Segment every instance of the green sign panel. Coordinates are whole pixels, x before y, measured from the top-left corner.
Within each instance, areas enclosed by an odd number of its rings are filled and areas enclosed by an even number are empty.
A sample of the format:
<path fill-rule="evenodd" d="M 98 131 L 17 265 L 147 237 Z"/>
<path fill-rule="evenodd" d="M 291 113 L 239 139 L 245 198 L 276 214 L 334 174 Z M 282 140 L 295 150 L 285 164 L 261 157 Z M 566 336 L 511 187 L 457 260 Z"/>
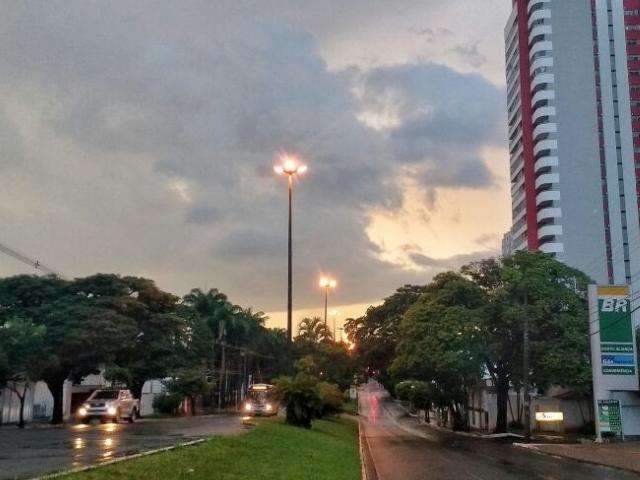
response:
<path fill-rule="evenodd" d="M 600 427 L 600 431 L 603 432 L 622 433 L 622 422 L 620 406 L 620 402 L 617 400 L 598 400 L 598 419 Z"/>
<path fill-rule="evenodd" d="M 628 289 L 624 287 L 598 287 L 598 308 L 602 371 L 602 375 L 635 375 L 636 371 L 631 314 L 631 308 L 629 298 Z"/>

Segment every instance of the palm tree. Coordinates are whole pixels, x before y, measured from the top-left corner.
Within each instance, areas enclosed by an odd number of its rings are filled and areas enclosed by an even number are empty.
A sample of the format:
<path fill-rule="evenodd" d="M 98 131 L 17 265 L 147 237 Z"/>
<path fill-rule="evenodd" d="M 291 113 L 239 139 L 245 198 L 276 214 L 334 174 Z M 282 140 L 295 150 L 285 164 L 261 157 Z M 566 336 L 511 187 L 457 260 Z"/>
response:
<path fill-rule="evenodd" d="M 321 318 L 317 317 L 307 317 L 302 319 L 299 325 L 298 334 L 295 339 L 296 342 L 311 343 L 315 343 L 328 342 L 334 340 L 331 331 Z"/>

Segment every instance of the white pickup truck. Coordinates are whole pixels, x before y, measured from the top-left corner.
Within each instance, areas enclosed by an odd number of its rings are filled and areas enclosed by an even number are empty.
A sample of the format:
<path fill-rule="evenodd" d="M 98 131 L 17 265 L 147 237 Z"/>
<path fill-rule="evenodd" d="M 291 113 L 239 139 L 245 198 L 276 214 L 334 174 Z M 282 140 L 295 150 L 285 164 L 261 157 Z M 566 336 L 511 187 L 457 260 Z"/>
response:
<path fill-rule="evenodd" d="M 129 390 L 123 389 L 118 390 L 95 390 L 89 397 L 78 409 L 76 413 L 76 418 L 83 423 L 88 423 L 93 419 L 98 419 L 103 423 L 110 421 L 117 423 L 125 417 L 132 424 L 139 416 L 140 409 L 139 400 L 135 399 Z"/>

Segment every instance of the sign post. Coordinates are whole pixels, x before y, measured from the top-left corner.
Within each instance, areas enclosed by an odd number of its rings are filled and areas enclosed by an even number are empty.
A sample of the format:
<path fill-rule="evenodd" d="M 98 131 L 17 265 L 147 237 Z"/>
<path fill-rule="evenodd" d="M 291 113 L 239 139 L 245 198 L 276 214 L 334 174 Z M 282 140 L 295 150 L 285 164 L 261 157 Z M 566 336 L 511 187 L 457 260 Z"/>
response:
<path fill-rule="evenodd" d="M 629 286 L 603 286 L 589 285 L 589 325 L 593 381 L 594 405 L 597 441 L 602 442 L 602 433 L 622 433 L 621 406 L 619 401 L 612 398 L 612 391 L 638 391 L 638 377 L 636 373 L 636 352 L 633 327 Z"/>

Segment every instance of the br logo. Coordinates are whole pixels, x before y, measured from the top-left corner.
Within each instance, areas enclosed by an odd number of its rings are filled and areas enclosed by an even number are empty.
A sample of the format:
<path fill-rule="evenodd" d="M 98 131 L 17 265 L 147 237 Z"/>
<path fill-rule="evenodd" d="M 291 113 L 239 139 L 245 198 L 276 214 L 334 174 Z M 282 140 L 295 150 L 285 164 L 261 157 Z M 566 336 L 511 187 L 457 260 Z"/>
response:
<path fill-rule="evenodd" d="M 601 311 L 604 312 L 623 312 L 621 313 L 627 312 L 628 300 L 624 298 L 609 297 L 609 298 L 602 298 Z"/>

